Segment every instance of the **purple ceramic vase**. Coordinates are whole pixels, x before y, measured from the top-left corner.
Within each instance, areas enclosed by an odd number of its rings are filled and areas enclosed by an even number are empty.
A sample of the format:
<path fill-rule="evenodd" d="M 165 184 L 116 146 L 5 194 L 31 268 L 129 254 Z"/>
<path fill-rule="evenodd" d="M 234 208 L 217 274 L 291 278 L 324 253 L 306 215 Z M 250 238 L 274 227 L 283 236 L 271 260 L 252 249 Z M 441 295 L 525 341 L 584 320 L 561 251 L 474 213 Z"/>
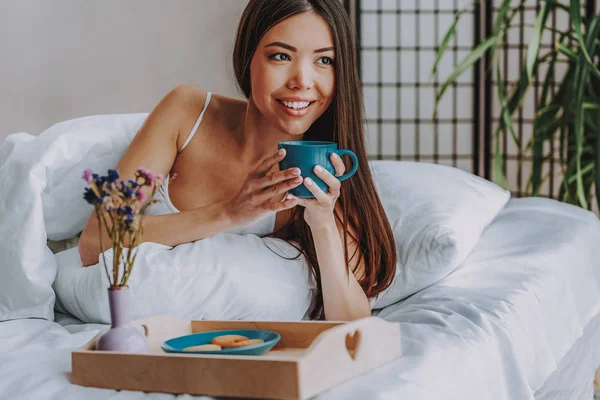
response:
<path fill-rule="evenodd" d="M 147 326 L 143 326 L 145 334 L 139 329 L 130 324 L 130 292 L 128 286 L 108 288 L 109 304 L 112 324 L 110 329 L 99 338 L 96 343 L 96 350 L 113 351 L 131 353 L 150 353 L 150 349 L 146 337 L 148 334 Z"/>

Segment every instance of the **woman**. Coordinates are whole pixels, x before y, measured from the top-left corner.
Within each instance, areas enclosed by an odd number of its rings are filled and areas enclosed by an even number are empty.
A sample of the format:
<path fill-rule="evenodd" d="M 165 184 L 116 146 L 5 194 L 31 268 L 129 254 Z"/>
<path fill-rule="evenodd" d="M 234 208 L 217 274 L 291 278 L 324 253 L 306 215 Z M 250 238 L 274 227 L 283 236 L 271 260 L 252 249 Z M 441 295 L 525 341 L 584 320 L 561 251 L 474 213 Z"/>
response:
<path fill-rule="evenodd" d="M 396 256 L 393 235 L 373 183 L 364 146 L 361 91 L 357 70 L 353 27 L 339 0 L 251 0 L 243 13 L 238 30 L 233 56 L 234 68 L 238 84 L 248 100 L 242 101 L 206 92 L 194 87 L 179 86 L 166 95 L 150 114 L 116 167 L 124 178 L 132 177 L 138 166 L 170 176 L 160 192 L 162 202 L 150 205 L 144 220 L 144 240 L 172 246 L 205 238 L 221 232 L 248 232 L 280 238 L 294 244 L 306 257 L 318 289 L 308 314 L 312 319 L 351 320 L 371 315 L 370 300 L 389 286 L 394 276 Z M 339 157 L 331 156 L 335 177 L 324 170 L 315 172 L 330 188 L 326 194 L 294 169 L 279 171 L 278 163 L 286 155 L 276 152 L 278 141 L 321 140 L 338 142 L 339 147 L 352 150 L 360 159 L 357 173 L 341 185 L 338 179 L 347 169 Z M 83 265 L 97 264 L 100 251 L 96 218 L 91 217 L 80 238 L 79 248 Z M 285 192 L 303 183 L 314 195 L 314 199 L 297 198 Z"/>

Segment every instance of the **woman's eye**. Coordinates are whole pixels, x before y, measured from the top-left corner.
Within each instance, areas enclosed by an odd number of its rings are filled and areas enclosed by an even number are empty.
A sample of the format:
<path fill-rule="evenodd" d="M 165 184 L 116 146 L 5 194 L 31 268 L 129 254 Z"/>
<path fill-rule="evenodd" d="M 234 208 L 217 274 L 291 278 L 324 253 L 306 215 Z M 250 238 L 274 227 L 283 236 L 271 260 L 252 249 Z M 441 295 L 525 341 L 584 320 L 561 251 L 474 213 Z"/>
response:
<path fill-rule="evenodd" d="M 278 61 L 288 61 L 289 59 L 288 55 L 283 53 L 278 53 L 270 56 L 269 58 Z"/>
<path fill-rule="evenodd" d="M 319 60 L 319 62 L 325 65 L 333 65 L 333 59 L 329 57 L 321 57 Z"/>

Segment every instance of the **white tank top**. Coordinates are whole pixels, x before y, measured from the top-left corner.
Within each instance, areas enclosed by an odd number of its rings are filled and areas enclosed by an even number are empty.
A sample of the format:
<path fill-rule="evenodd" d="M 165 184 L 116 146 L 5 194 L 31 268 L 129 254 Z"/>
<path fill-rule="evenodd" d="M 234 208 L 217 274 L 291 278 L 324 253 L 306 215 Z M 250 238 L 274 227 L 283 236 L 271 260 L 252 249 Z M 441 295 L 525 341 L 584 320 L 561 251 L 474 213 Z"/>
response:
<path fill-rule="evenodd" d="M 170 174 L 167 175 L 161 188 L 156 193 L 154 198 L 160 201 L 148 206 L 144 215 L 163 215 L 176 213 L 180 212 L 172 203 L 169 196 L 169 182 Z M 274 231 L 276 220 L 276 212 L 271 212 L 265 217 L 250 226 L 244 227 L 238 227 L 225 231 L 226 233 L 249 234 L 254 234 L 260 236 L 272 233 Z M 212 93 L 208 92 L 204 107 L 182 147 L 177 153 L 181 152 L 189 143 L 196 133 L 211 99 Z"/>

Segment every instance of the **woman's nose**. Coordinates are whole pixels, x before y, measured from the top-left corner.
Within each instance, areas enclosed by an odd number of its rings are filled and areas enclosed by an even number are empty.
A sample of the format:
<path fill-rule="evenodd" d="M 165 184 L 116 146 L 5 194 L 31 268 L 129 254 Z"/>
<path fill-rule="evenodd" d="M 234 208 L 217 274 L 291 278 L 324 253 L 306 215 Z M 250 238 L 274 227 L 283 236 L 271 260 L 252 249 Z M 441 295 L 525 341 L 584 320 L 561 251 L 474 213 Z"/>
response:
<path fill-rule="evenodd" d="M 312 65 L 308 65 L 304 64 L 298 64 L 292 71 L 288 84 L 291 89 L 299 89 L 303 90 L 310 89 L 314 86 L 314 79 L 312 75 Z"/>

